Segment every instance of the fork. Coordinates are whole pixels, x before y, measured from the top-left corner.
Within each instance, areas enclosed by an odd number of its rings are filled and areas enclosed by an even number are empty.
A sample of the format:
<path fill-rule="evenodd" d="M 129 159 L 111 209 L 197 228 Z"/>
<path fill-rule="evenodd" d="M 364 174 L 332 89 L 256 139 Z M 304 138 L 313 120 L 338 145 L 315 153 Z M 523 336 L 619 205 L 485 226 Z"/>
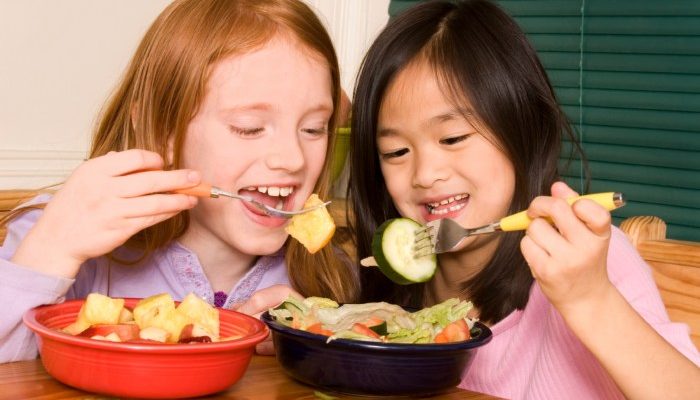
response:
<path fill-rule="evenodd" d="M 198 185 L 190 188 L 174 190 L 174 193 L 191 195 L 199 197 L 206 197 L 217 198 L 221 196 L 228 197 L 244 201 L 254 206 L 269 216 L 288 219 L 293 217 L 293 216 L 306 213 L 328 205 L 332 201 L 329 201 L 304 209 L 293 211 L 280 210 L 246 196 L 239 195 L 226 191 L 207 183 L 202 183 Z"/>
<path fill-rule="evenodd" d="M 468 236 L 492 233 L 499 231 L 509 231 L 526 230 L 532 220 L 527 215 L 527 210 L 505 217 L 496 222 L 475 228 L 464 228 L 452 219 L 441 219 L 429 222 L 426 227 L 416 232 L 414 244 L 415 257 L 422 257 L 434 253 L 438 254 L 456 250 L 461 241 Z M 625 205 L 623 194 L 619 192 L 607 192 L 568 198 L 567 202 L 571 204 L 580 199 L 590 199 L 601 205 L 609 211 L 616 209 Z"/>

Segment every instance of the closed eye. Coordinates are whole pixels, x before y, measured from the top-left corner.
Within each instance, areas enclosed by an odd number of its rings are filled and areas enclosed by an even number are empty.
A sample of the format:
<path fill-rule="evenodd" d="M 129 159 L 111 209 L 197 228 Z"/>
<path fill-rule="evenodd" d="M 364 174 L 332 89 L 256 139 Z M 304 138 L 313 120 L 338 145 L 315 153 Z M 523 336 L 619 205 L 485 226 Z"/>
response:
<path fill-rule="evenodd" d="M 469 138 L 473 133 L 468 133 L 470 134 L 466 134 L 457 136 L 448 137 L 440 140 L 440 144 L 451 145 L 453 145 L 461 142 Z"/>
<path fill-rule="evenodd" d="M 395 151 L 385 153 L 381 153 L 380 156 L 384 159 L 388 159 L 397 158 L 402 156 L 408 153 L 410 151 L 406 148 L 402 148 Z"/>
<path fill-rule="evenodd" d="M 303 129 L 303 132 L 311 134 L 311 135 L 320 136 L 324 135 L 328 133 L 328 129 L 325 127 L 321 128 L 309 129 Z"/>
<path fill-rule="evenodd" d="M 238 134 L 245 137 L 248 136 L 255 136 L 262 132 L 265 129 L 261 127 L 253 128 L 242 128 L 231 125 L 230 124 L 229 128 L 231 132 Z"/>

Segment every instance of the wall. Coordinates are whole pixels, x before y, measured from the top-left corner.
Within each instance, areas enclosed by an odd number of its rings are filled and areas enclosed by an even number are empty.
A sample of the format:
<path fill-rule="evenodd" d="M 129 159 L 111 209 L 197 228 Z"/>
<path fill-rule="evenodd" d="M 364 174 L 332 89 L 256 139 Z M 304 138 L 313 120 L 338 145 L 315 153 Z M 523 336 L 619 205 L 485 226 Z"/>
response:
<path fill-rule="evenodd" d="M 141 37 L 152 21 L 171 0 L 66 0 L 56 1 L 34 0 L 2 0 L 0 4 L 0 113 L 0 189 L 21 188 L 36 188 L 61 182 L 83 160 L 88 149 L 90 133 L 96 116 L 129 60 Z M 368 45 L 388 18 L 388 0 L 304 0 L 315 9 L 328 28 L 335 43 L 341 65 L 342 83 L 347 92 L 351 93 L 357 68 Z"/>

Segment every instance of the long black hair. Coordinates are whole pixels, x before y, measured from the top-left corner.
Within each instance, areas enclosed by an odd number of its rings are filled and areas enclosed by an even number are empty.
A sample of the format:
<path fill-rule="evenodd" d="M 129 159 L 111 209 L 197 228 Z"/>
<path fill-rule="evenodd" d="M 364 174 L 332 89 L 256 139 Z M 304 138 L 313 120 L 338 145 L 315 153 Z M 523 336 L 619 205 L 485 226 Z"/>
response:
<path fill-rule="evenodd" d="M 574 136 L 568 121 L 557 104 L 554 92 L 536 53 L 515 21 L 496 5 L 486 0 L 469 0 L 460 2 L 435 1 L 419 4 L 391 20 L 375 41 L 363 60 L 354 94 L 351 129 L 352 133 L 350 153 L 351 170 L 348 191 L 354 217 L 351 224 L 360 258 L 371 255 L 371 238 L 376 228 L 385 220 L 399 216 L 386 187 L 380 168 L 376 139 L 379 110 L 389 84 L 408 64 L 416 60 L 429 62 L 445 95 L 457 105 L 468 103 L 479 125 L 487 127 L 491 138 L 508 157 L 515 170 L 515 193 L 510 206 L 510 213 L 525 209 L 535 196 L 548 193 L 552 183 L 559 179 L 558 164 L 561 148 L 562 135 Z M 480 310 L 481 319 L 495 323 L 513 311 L 525 307 L 533 279 L 519 249 L 521 234 L 510 233 L 500 238 L 499 247 L 486 267 L 461 288 Z M 389 301 L 408 306 L 423 306 L 425 285 L 397 286 L 373 268 L 361 268 L 362 301 Z"/>

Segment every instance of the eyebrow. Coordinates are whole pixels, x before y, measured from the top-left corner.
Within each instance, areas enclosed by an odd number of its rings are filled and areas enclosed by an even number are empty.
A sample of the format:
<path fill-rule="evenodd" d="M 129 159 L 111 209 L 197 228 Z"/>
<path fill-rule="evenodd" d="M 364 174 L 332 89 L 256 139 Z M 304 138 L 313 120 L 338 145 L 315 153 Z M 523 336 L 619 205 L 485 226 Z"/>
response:
<path fill-rule="evenodd" d="M 268 103 L 254 103 L 240 106 L 236 106 L 223 109 L 221 113 L 224 114 L 228 114 L 243 111 L 269 111 L 273 109 L 272 104 Z M 332 112 L 334 106 L 324 103 L 320 103 L 309 108 L 305 113 L 311 113 L 323 111 Z"/>

